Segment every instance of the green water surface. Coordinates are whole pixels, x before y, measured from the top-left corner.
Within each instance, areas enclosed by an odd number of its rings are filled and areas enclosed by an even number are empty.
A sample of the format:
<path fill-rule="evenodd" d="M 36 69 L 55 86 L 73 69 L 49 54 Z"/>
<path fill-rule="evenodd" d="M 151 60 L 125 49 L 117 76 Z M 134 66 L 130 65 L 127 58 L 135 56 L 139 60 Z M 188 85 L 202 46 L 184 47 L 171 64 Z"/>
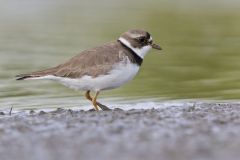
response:
<path fill-rule="evenodd" d="M 46 106 L 57 104 L 75 104 L 83 102 L 82 94 L 55 83 L 46 81 L 14 81 L 14 75 L 51 67 L 63 62 L 83 50 L 109 41 L 116 40 L 121 33 L 132 28 L 143 28 L 150 32 L 155 42 L 161 45 L 163 51 L 151 51 L 145 58 L 139 75 L 132 81 L 121 88 L 102 93 L 100 98 L 120 99 L 124 101 L 135 99 L 143 100 L 150 98 L 155 100 L 170 99 L 202 99 L 225 100 L 240 99 L 240 3 L 236 0 L 180 0 L 176 1 L 158 0 L 118 1 L 120 0 L 86 1 L 71 0 L 67 1 L 61 0 L 56 1 L 50 0 L 37 1 L 31 0 L 20 1 L 16 0 L 7 1 L 3 0 L 0 4 L 0 107 L 17 106 L 17 107 Z"/>

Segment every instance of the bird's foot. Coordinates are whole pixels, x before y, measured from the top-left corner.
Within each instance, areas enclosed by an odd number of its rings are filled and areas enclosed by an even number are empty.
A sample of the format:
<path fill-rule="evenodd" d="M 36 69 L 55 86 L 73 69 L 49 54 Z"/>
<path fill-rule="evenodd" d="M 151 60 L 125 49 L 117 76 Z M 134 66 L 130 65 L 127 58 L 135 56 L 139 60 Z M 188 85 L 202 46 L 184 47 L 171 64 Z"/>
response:
<path fill-rule="evenodd" d="M 97 105 L 104 111 L 109 111 L 112 110 L 108 107 L 98 102 L 97 101 Z"/>

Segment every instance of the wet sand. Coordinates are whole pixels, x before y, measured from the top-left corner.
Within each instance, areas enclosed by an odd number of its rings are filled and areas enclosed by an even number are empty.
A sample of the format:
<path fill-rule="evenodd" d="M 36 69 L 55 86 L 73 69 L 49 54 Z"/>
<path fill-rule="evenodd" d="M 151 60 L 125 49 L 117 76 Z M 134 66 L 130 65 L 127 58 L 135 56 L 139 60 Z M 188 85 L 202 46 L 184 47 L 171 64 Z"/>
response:
<path fill-rule="evenodd" d="M 46 112 L 42 111 L 27 111 L 15 113 L 11 115 L 5 112 L 0 112 L 0 160 L 7 160 L 81 160 L 85 159 L 94 160 L 118 160 L 122 159 L 137 160 L 154 160 L 158 159 L 167 160 L 186 160 L 190 159 L 203 160 L 237 160 L 240 156 L 240 104 L 232 104 L 224 103 L 220 104 L 214 103 L 202 103 L 194 105 L 183 107 L 172 106 L 164 108 L 152 109 L 135 109 L 124 111 L 120 109 L 116 109 L 111 111 L 103 111 L 97 112 L 91 111 L 60 109 L 53 111 Z"/>

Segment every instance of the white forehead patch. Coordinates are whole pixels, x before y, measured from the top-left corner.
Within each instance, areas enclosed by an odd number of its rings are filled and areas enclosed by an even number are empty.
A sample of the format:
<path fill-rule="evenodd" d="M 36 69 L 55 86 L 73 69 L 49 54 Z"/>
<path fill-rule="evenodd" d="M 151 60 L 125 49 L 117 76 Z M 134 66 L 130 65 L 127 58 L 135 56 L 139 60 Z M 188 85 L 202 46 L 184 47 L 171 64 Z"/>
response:
<path fill-rule="evenodd" d="M 149 41 L 152 41 L 153 40 L 151 36 L 150 37 Z"/>
<path fill-rule="evenodd" d="M 127 40 L 122 37 L 121 36 L 118 40 L 122 42 L 122 43 L 133 51 L 140 57 L 143 59 L 144 57 L 152 47 L 149 45 L 145 46 L 141 48 L 134 48 Z"/>

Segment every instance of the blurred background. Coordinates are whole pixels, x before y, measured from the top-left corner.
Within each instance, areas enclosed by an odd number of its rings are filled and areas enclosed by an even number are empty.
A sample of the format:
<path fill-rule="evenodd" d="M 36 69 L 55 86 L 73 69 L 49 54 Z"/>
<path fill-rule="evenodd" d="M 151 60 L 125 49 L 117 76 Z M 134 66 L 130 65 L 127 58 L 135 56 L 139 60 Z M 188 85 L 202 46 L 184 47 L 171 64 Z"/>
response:
<path fill-rule="evenodd" d="M 20 0 L 0 0 L 0 107 L 7 107 L 12 106 L 25 108 L 34 107 L 77 106 L 87 104 L 81 93 L 71 90 L 53 82 L 45 81 L 15 81 L 14 76 L 20 73 L 25 73 L 54 66 L 65 61 L 85 49 L 93 47 L 109 41 L 116 40 L 120 34 L 131 28 L 141 28 L 150 32 L 155 42 L 162 46 L 163 51 L 159 52 L 153 50 L 146 56 L 140 73 L 134 80 L 121 88 L 102 93 L 100 98 L 104 101 L 109 102 L 126 103 L 134 101 L 143 101 L 147 100 L 158 101 L 173 99 L 236 100 L 240 98 L 240 8 L 240 0 L 234 0 L 136 0 L 132 1 L 126 0 L 104 0 L 100 1 L 76 0 Z"/>

